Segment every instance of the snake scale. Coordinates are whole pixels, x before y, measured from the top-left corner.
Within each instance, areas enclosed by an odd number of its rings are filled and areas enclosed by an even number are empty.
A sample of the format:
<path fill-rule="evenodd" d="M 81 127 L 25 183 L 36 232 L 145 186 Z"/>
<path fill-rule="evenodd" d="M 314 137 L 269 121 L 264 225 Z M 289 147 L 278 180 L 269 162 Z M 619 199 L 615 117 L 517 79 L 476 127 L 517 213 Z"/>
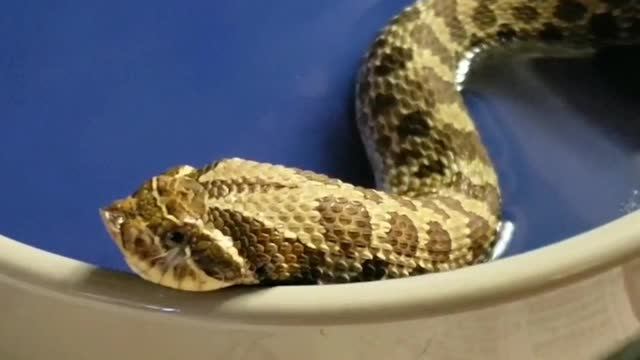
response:
<path fill-rule="evenodd" d="M 192 291 L 210 291 L 236 285 L 283 285 L 344 283 L 391 279 L 451 270 L 488 261 L 501 223 L 502 201 L 498 177 L 493 164 L 460 94 L 464 78 L 477 56 L 510 47 L 521 53 L 543 51 L 550 57 L 569 49 L 596 50 L 604 46 L 635 44 L 640 38 L 640 0 L 427 0 L 414 3 L 395 16 L 376 37 L 359 70 L 356 87 L 356 121 L 374 173 L 377 189 L 358 187 L 315 172 L 237 158 L 227 158 L 200 168 L 179 165 L 149 180 L 129 196 L 100 209 L 102 220 L 132 270 L 145 280 L 171 288 Z"/>

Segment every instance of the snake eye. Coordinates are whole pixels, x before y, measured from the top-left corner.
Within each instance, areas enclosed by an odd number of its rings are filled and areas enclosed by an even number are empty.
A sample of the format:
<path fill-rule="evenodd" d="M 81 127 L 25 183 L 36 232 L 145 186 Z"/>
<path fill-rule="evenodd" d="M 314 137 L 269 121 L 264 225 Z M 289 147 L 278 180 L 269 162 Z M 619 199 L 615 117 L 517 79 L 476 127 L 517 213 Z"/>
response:
<path fill-rule="evenodd" d="M 166 238 L 168 242 L 178 245 L 181 245 L 185 243 L 187 239 L 187 237 L 183 232 L 179 231 L 172 231 L 168 233 Z"/>

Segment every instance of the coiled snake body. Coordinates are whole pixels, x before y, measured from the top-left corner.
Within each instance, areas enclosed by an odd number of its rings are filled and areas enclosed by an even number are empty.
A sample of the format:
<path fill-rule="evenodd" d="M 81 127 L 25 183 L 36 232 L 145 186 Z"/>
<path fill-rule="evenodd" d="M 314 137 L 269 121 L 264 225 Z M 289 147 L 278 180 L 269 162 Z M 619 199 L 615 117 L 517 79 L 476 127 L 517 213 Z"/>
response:
<path fill-rule="evenodd" d="M 380 190 L 361 188 L 312 172 L 235 158 L 222 160 L 200 169 L 181 165 L 149 180 L 132 195 L 100 210 L 104 223 L 132 270 L 148 281 L 176 289 L 202 291 L 243 284 L 320 284 L 391 279 L 454 269 L 487 261 L 495 242 L 501 219 L 501 198 L 497 174 L 459 92 L 466 71 L 474 55 L 511 47 L 525 51 L 527 45 L 548 49 L 544 55 L 558 54 L 567 49 L 595 49 L 605 46 L 636 43 L 640 37 L 640 2 L 636 0 L 429 0 L 416 2 L 394 18 L 375 40 L 360 69 L 356 91 L 356 119 Z"/>

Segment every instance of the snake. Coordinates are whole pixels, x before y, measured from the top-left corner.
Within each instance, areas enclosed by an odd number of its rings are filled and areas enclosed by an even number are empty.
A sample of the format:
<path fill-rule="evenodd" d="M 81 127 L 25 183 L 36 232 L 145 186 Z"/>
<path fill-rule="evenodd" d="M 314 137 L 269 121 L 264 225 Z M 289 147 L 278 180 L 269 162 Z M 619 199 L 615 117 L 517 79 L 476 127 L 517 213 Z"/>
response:
<path fill-rule="evenodd" d="M 375 187 L 358 186 L 314 171 L 236 157 L 223 158 L 200 167 L 178 165 L 148 179 L 130 194 L 99 209 L 102 223 L 132 271 L 146 281 L 176 290 L 203 292 L 235 286 L 321 285 L 390 280 L 445 272 L 489 262 L 503 223 L 503 201 L 498 172 L 462 96 L 468 74 L 487 58 L 511 55 L 558 57 L 584 52 L 589 54 L 605 47 L 637 44 L 640 37 L 640 0 L 418 0 L 396 13 L 374 37 L 355 74 L 355 122 L 375 180 Z"/>

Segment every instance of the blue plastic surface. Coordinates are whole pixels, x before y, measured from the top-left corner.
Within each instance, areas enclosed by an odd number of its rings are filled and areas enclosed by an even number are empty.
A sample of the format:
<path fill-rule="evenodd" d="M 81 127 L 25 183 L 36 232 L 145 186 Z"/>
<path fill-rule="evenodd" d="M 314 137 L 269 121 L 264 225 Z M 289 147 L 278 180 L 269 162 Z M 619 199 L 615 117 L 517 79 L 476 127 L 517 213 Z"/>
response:
<path fill-rule="evenodd" d="M 103 228 L 96 209 L 129 193 L 150 176 L 178 164 L 202 165 L 223 157 L 236 156 L 315 170 L 362 185 L 373 185 L 352 118 L 353 80 L 360 58 L 381 26 L 410 1 L 371 0 L 306 2 L 295 0 L 268 2 L 240 0 L 200 1 L 181 2 L 162 1 L 4 2 L 0 3 L 0 166 L 0 233 L 29 244 L 110 269 L 128 270 Z M 468 103 L 500 171 L 505 199 L 505 216 L 515 224 L 514 239 L 506 255 L 534 249 L 594 227 L 618 217 L 640 179 L 640 159 L 634 155 L 638 146 L 638 107 L 632 98 L 640 89 L 632 64 L 638 63 L 638 52 L 630 51 L 601 62 L 580 60 L 547 62 L 525 66 L 497 67 L 477 90 L 467 92 Z"/>

